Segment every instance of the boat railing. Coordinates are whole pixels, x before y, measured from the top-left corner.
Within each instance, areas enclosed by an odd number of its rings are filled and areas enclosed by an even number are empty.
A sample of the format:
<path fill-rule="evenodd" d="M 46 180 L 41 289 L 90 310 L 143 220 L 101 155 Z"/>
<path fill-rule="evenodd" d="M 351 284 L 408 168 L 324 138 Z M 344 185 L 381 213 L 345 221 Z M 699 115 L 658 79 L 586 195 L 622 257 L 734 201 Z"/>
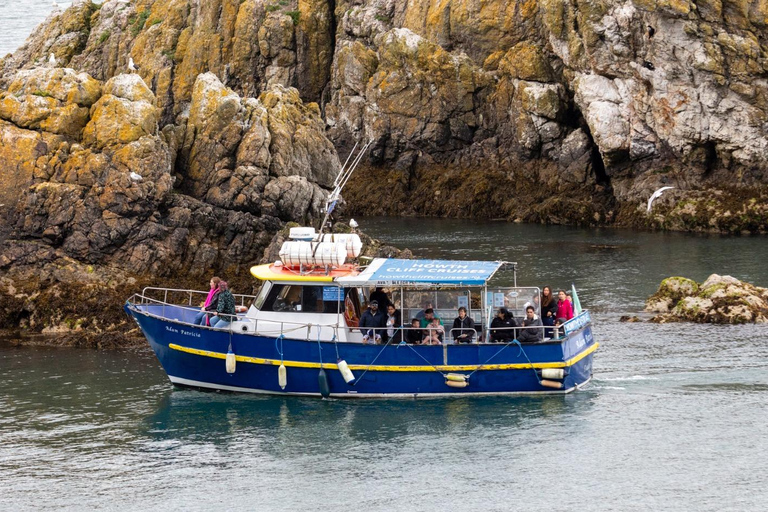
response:
<path fill-rule="evenodd" d="M 140 295 L 136 295 L 145 298 L 150 298 L 147 292 L 162 292 L 163 296 L 162 302 L 164 303 L 176 305 L 181 305 L 181 303 L 175 302 L 169 302 L 168 296 L 170 294 L 179 294 L 175 296 L 186 296 L 188 306 L 193 306 L 193 297 L 198 296 L 207 297 L 209 291 L 205 291 L 186 289 L 180 289 L 153 287 L 145 287 Z M 244 294 L 237 294 L 233 293 L 237 304 L 239 300 L 239 305 L 245 306 L 247 302 L 251 302 L 256 299 L 256 296 Z M 175 295 L 171 295 L 172 299 Z"/>
<path fill-rule="evenodd" d="M 289 336 L 295 339 L 301 337 L 309 341 L 322 329 L 332 330 L 336 339 L 339 339 L 339 332 L 343 330 L 347 331 L 347 342 L 353 338 L 352 334 L 359 335 L 368 330 L 375 330 L 374 339 L 387 333 L 388 327 L 351 327 L 337 323 L 328 324 L 292 321 L 262 320 L 267 325 L 265 329 L 259 329 L 260 320 L 239 315 L 216 314 L 220 317 L 228 320 L 226 327 L 214 327 L 177 320 L 185 324 L 207 329 L 228 330 L 229 332 L 265 336 Z M 166 307 L 181 308 L 195 313 L 200 312 L 200 306 L 193 306 L 193 297 L 208 293 L 195 290 L 148 287 L 139 294 L 135 294 L 128 299 L 129 303 L 144 305 L 151 304 L 163 306 L 161 316 L 167 318 Z M 489 340 L 484 340 L 482 330 L 473 337 L 472 343 L 495 343 L 490 339 L 493 332 L 509 332 L 510 336 L 496 336 L 500 341 L 516 339 L 522 330 L 543 330 L 542 339 L 558 339 L 574 330 L 575 326 L 589 322 L 589 317 L 584 315 L 586 311 L 561 326 L 529 326 L 501 327 L 489 329 Z M 394 328 L 396 334 L 392 337 L 404 341 L 408 339 L 408 332 L 417 331 L 422 333 L 421 342 L 438 329 L 430 327 L 419 327 L 403 326 Z M 456 342 L 457 333 L 468 330 L 468 328 L 457 328 L 446 331 L 442 327 L 443 334 L 441 344 Z M 175 293 L 185 294 L 187 305 L 168 301 L 169 295 Z M 254 300 L 254 296 L 238 294 L 242 306 L 247 299 Z M 163 292 L 163 300 L 149 296 L 148 292 Z M 547 338 L 547 332 L 553 334 Z"/>

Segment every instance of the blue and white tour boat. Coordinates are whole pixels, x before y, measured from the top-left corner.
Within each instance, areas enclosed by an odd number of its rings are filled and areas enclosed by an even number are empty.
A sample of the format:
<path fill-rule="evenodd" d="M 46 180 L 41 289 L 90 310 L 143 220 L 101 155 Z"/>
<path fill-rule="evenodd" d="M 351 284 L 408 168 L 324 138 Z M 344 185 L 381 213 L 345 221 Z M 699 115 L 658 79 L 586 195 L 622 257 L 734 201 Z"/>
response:
<path fill-rule="evenodd" d="M 591 379 L 593 356 L 599 344 L 593 339 L 590 313 L 576 304 L 576 316 L 558 327 L 517 327 L 500 343 L 492 343 L 491 319 L 502 306 L 519 320 L 525 317 L 525 306 L 534 305 L 539 316 L 539 287 L 517 287 L 517 265 L 509 262 L 395 259 L 378 257 L 365 265 L 345 262 L 345 258 L 356 259 L 360 252 L 360 238 L 354 234 L 317 235 L 312 228 L 295 228 L 280 252 L 280 262 L 252 267 L 251 273 L 261 284 L 256 296 L 234 295 L 241 307 L 224 329 L 195 324 L 194 319 L 207 292 L 202 291 L 147 288 L 127 301 L 124 309 L 135 319 L 172 383 L 177 385 L 228 391 L 341 398 L 470 396 L 474 395 L 568 393 L 586 384 Z M 375 336 L 366 337 L 358 324 L 374 291 L 400 310 L 401 325 L 376 328 Z M 411 327 L 411 318 L 421 318 L 429 306 L 446 326 L 439 344 L 408 344 L 408 331 L 424 329 Z M 458 343 L 451 327 L 459 307 L 465 308 L 477 331 L 469 343 Z M 501 267 L 513 271 L 513 286 L 493 286 L 494 276 Z M 542 329 L 541 341 L 523 344 L 517 340 L 523 329 Z"/>

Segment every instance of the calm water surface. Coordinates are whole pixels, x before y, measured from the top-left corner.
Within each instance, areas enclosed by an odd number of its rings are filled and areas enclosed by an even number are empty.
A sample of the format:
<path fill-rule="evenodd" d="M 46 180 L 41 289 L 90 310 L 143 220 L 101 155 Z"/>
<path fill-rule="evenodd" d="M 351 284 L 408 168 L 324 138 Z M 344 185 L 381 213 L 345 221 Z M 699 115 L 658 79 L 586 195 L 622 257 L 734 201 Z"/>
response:
<path fill-rule="evenodd" d="M 352 402 L 256 397 L 174 389 L 149 351 L 104 352 L 47 348 L 17 348 L 0 341 L 0 510 L 382 510 L 600 510 L 766 510 L 768 490 L 768 330 L 765 326 L 723 326 L 619 324 L 619 315 L 639 313 L 644 300 L 668 275 L 683 275 L 699 280 L 714 272 L 730 274 L 759 284 L 768 285 L 768 238 L 738 238 L 418 219 L 358 219 L 369 234 L 414 250 L 419 257 L 498 259 L 519 262 L 519 284 L 565 286 L 575 281 L 583 302 L 595 312 L 595 334 L 602 346 L 595 358 L 595 378 L 587 390 L 564 397 Z M 0 55 L 13 51 L 52 8 L 49 0 L 0 1 Z"/>
<path fill-rule="evenodd" d="M 275 398 L 212 393 L 172 388 L 151 352 L 107 352 L 46 348 L 15 348 L 0 342 L 0 502 L 5 510 L 160 509 L 178 510 L 239 509 L 282 510 L 475 510 L 585 509 L 590 510 L 764 510 L 768 494 L 768 339 L 766 326 L 661 325 L 617 322 L 621 314 L 640 312 L 643 300 L 666 274 L 684 274 L 700 280 L 716 270 L 766 284 L 768 275 L 762 257 L 768 245 L 766 237 L 731 238 L 448 221 L 358 219 L 369 233 L 417 250 L 418 257 L 491 258 L 520 262 L 519 282 L 540 285 L 544 275 L 555 287 L 573 280 L 583 288 L 582 300 L 596 311 L 595 335 L 602 345 L 595 358 L 595 378 L 586 390 L 564 397 L 409 400 L 358 402 Z"/>
<path fill-rule="evenodd" d="M 43 21 L 54 9 L 52 0 L 0 0 L 0 37 L 0 58 L 15 51 L 21 45 L 36 26 Z M 61 0 L 59 3 L 64 4 Z"/>

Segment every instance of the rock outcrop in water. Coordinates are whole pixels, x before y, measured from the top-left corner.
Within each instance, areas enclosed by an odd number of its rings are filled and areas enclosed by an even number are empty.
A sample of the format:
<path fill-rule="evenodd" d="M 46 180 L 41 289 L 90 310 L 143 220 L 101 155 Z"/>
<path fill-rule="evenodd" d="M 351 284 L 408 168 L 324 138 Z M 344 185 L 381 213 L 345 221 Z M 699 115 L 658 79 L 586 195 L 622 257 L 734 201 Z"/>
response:
<path fill-rule="evenodd" d="M 671 277 L 664 280 L 656 293 L 646 301 L 646 311 L 658 314 L 651 321 L 662 323 L 672 321 L 688 321 L 700 323 L 739 324 L 740 323 L 768 323 L 768 289 L 758 287 L 731 277 L 714 274 L 701 284 L 682 277 Z"/>

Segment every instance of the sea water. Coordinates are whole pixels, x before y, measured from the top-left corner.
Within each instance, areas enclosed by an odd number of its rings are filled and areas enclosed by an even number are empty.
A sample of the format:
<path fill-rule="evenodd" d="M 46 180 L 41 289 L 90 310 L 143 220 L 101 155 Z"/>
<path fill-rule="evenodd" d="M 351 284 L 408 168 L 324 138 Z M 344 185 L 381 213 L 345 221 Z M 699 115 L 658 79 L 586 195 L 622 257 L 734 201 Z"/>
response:
<path fill-rule="evenodd" d="M 516 260 L 520 285 L 578 286 L 582 303 L 593 311 L 595 338 L 602 344 L 594 359 L 594 380 L 583 390 L 566 396 L 469 398 L 418 400 L 341 401 L 214 393 L 172 387 L 150 350 L 106 351 L 0 345 L 0 502 L 3 510 L 82 509 L 137 510 L 362 510 L 401 511 L 574 509 L 595 510 L 764 510 L 768 495 L 768 329 L 763 325 L 723 326 L 683 324 L 621 323 L 620 316 L 642 314 L 643 301 L 667 275 L 684 275 L 701 281 L 711 272 L 727 273 L 761 284 L 768 284 L 768 270 L 760 257 L 768 247 L 767 237 L 729 237 L 421 219 L 358 219 L 367 233 L 415 250 L 418 257 Z"/>
<path fill-rule="evenodd" d="M 714 271 L 768 286 L 767 237 L 733 237 L 518 225 L 505 223 L 412 219 L 362 219 L 361 228 L 389 243 L 413 249 L 418 257 L 517 261 L 519 285 L 577 286 L 582 303 L 594 312 L 594 335 L 601 345 L 594 362 L 595 378 L 585 390 L 567 396 L 422 400 L 337 401 L 215 393 L 173 388 L 150 351 L 99 351 L 43 347 L 18 347 L 0 339 L 0 510 L 333 510 L 337 511 L 552 510 L 765 510 L 768 496 L 768 328 L 759 325 L 725 326 L 618 322 L 621 315 L 641 314 L 643 301 L 665 276 L 682 275 L 701 281 Z M 0 55 L 13 51 L 52 8 L 52 1 L 0 1 Z"/>

